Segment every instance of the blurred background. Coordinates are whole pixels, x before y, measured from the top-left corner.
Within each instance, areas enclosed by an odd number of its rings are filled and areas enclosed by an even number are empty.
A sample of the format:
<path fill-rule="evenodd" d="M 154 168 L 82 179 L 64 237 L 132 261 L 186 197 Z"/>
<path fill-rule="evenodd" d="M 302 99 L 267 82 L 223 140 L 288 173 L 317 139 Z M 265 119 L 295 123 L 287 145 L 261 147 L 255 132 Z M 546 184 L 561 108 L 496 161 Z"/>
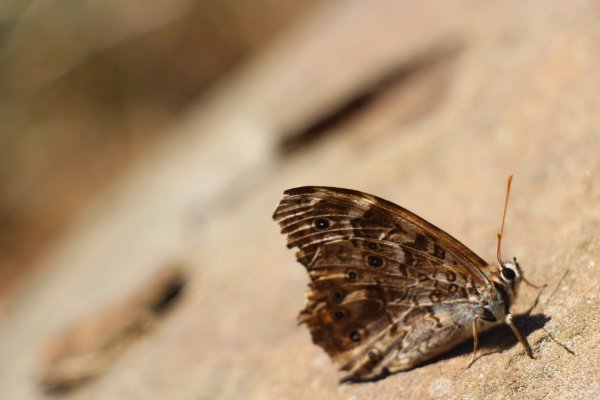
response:
<path fill-rule="evenodd" d="M 600 243 L 600 95 L 600 6 L 593 0 L 566 1 L 386 0 L 375 2 L 340 0 L 199 0 L 113 1 L 1 0 L 0 11 L 0 399 L 68 398 L 73 399 L 209 399 L 516 398 L 597 398 L 600 391 L 600 334 L 598 330 Z M 493 260 L 507 174 L 515 173 L 502 254 L 518 257 L 529 281 L 548 284 L 531 316 L 517 319 L 534 349 L 536 360 L 526 358 L 508 330 L 500 327 L 481 338 L 489 353 L 467 370 L 472 342 L 431 364 L 366 385 L 338 385 L 340 373 L 294 318 L 303 305 L 308 278 L 270 216 L 285 189 L 303 185 L 329 185 L 363 190 L 398 203 L 452 234 L 485 259 Z M 513 310 L 518 314 L 534 303 L 537 291 L 523 287 Z"/>
<path fill-rule="evenodd" d="M 79 2 L 5 0 L 0 5 L 0 253 L 0 296 L 4 295 L 18 277 L 27 272 L 46 247 L 90 199 L 119 175 L 135 158 L 169 134 L 169 127 L 213 86 L 242 64 L 280 32 L 306 13 L 318 1 L 258 1 L 250 3 L 240 1 L 184 0 L 123 3 L 119 1 L 87 0 Z"/>

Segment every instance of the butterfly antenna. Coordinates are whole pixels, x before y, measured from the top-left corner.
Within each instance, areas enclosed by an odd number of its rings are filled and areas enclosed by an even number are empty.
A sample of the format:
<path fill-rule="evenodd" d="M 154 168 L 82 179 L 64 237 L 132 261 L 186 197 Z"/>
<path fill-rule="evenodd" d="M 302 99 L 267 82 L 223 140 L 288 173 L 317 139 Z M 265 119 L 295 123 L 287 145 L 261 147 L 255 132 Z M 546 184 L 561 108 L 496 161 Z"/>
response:
<path fill-rule="evenodd" d="M 508 204 L 511 185 L 513 174 L 509 174 L 507 181 L 507 187 L 505 201 L 504 209 L 503 213 L 501 226 L 499 231 L 497 235 L 498 237 L 497 252 L 497 256 L 498 262 L 502 265 L 501 249 L 501 245 L 505 220 Z"/>

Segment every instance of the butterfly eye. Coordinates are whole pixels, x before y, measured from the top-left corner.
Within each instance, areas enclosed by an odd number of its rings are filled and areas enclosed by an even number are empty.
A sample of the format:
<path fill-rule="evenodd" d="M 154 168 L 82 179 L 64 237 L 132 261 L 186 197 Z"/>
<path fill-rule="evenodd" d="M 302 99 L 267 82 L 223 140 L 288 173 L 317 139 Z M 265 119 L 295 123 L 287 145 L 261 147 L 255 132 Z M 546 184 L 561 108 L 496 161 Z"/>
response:
<path fill-rule="evenodd" d="M 313 223 L 316 229 L 322 230 L 330 227 L 330 223 L 327 219 L 319 218 L 320 219 L 316 219 Z"/>
<path fill-rule="evenodd" d="M 371 267 L 378 268 L 383 266 L 384 262 L 383 258 L 379 256 L 373 255 L 368 255 L 366 258 L 366 263 Z"/>
<path fill-rule="evenodd" d="M 506 267 L 503 267 L 501 271 L 501 275 L 504 280 L 508 282 L 512 282 L 516 277 L 516 275 L 515 271 L 510 268 Z"/>

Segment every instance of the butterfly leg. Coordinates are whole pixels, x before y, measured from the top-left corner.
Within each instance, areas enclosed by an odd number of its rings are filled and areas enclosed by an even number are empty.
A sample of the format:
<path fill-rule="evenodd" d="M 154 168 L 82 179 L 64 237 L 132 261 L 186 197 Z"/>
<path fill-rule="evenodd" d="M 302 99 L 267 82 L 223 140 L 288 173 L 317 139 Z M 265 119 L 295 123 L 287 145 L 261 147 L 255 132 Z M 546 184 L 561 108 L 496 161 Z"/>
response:
<path fill-rule="evenodd" d="M 505 320 L 506 324 L 509 326 L 520 343 L 522 344 L 526 351 L 529 357 L 533 359 L 534 358 L 532 350 L 529 344 L 525 338 L 522 335 L 516 326 L 513 321 L 512 315 L 510 313 L 506 315 Z"/>
<path fill-rule="evenodd" d="M 471 366 L 476 360 L 477 351 L 479 346 L 478 331 L 478 323 L 481 318 L 480 316 L 476 315 L 473 320 L 472 324 L 473 344 L 474 342 L 472 358 L 467 368 Z"/>

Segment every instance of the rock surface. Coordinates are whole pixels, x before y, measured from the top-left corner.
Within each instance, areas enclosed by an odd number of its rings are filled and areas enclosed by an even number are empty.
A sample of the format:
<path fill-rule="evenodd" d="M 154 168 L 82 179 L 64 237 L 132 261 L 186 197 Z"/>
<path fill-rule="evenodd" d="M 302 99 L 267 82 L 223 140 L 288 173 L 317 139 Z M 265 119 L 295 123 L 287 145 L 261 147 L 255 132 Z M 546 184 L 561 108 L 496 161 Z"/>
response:
<path fill-rule="evenodd" d="M 186 263 L 191 279 L 181 303 L 154 330 L 131 345 L 103 376 L 64 396 L 68 398 L 291 399 L 443 398 L 448 399 L 548 398 L 591 399 L 600 396 L 600 181 L 600 50 L 600 9 L 594 1 L 518 2 L 454 1 L 428 2 L 328 2 L 213 94 L 210 104 L 202 104 L 174 129 L 172 137 L 126 175 L 116 188 L 90 207 L 15 298 L 0 322 L 0 393 L 4 399 L 37 399 L 45 396 L 38 384 L 41 347 L 64 328 L 136 290 L 162 263 L 174 261 Z M 493 261 L 507 173 L 515 173 L 503 252 L 518 257 L 528 279 L 548 286 L 530 315 L 516 318 L 533 347 L 536 359 L 530 360 L 505 326 L 481 337 L 482 355 L 469 369 L 471 343 L 466 343 L 435 362 L 367 384 L 338 384 L 340 374 L 321 349 L 312 344 L 307 330 L 295 322 L 308 278 L 269 217 L 284 189 L 305 184 L 349 187 L 373 193 L 405 206 L 458 238 L 483 257 Z M 513 312 L 523 311 L 533 304 L 538 290 L 523 286 Z"/>

